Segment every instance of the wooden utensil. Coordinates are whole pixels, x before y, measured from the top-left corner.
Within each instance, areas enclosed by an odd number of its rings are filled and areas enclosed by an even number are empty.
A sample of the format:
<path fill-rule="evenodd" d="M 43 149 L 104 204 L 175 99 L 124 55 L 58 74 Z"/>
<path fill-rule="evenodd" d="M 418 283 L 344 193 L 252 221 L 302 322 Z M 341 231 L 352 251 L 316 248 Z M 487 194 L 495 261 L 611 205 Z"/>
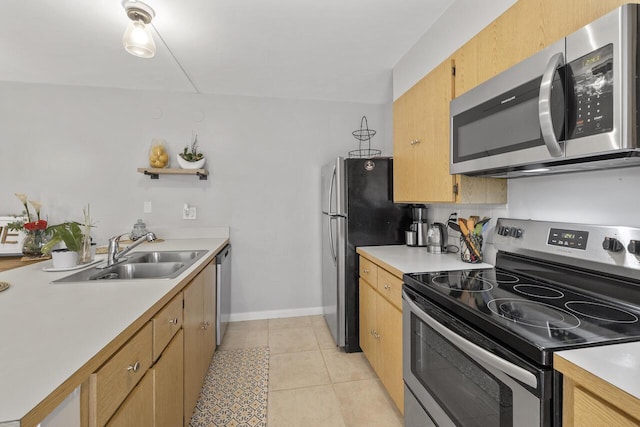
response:
<path fill-rule="evenodd" d="M 475 258 L 478 259 L 480 258 L 480 253 L 473 242 L 471 240 L 469 234 L 469 230 L 467 227 L 466 221 L 463 218 L 459 219 L 459 224 L 461 231 L 462 235 L 463 235 L 465 240 L 469 247 L 472 251 Z"/>

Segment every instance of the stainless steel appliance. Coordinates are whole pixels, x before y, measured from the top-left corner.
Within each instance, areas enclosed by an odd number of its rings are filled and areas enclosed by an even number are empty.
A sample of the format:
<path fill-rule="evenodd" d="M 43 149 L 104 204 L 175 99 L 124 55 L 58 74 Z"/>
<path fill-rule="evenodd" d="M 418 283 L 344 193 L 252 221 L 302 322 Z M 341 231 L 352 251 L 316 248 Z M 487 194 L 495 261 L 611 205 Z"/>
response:
<path fill-rule="evenodd" d="M 336 344 L 349 352 L 360 351 L 359 342 L 359 303 L 358 280 L 358 258 L 355 251 L 357 246 L 403 244 L 405 239 L 404 231 L 408 228 L 411 220 L 407 206 L 393 203 L 392 169 L 393 163 L 391 158 L 378 158 L 364 159 L 339 157 L 322 168 L 322 279 L 323 313 Z"/>
<path fill-rule="evenodd" d="M 216 346 L 221 345 L 229 321 L 231 310 L 231 245 L 227 244 L 216 256 L 217 272 L 217 300 L 216 323 Z"/>
<path fill-rule="evenodd" d="M 427 238 L 427 248 L 428 252 L 433 253 L 447 253 L 448 235 L 445 224 L 439 223 L 436 222 L 429 226 Z"/>
<path fill-rule="evenodd" d="M 451 143 L 450 172 L 455 173 L 501 177 L 517 177 L 548 173 L 554 173 L 640 165 L 637 130 L 638 120 L 638 63 L 640 59 L 638 41 L 638 5 L 628 4 L 615 10 L 457 98 L 451 101 Z"/>
<path fill-rule="evenodd" d="M 403 369 L 405 384 L 405 427 L 436 424 L 442 426 L 545 426 L 560 425 L 562 376 L 553 371 L 553 351 L 640 340 L 640 229 L 510 219 L 500 218 L 495 229 L 494 244 L 498 250 L 496 268 L 404 274 L 403 301 Z"/>
<path fill-rule="evenodd" d="M 413 220 L 410 226 L 410 231 L 415 234 L 415 243 L 408 246 L 427 246 L 428 239 L 427 241 L 428 230 L 429 226 L 427 216 L 427 207 L 423 205 L 415 205 L 411 207 L 412 218 Z"/>

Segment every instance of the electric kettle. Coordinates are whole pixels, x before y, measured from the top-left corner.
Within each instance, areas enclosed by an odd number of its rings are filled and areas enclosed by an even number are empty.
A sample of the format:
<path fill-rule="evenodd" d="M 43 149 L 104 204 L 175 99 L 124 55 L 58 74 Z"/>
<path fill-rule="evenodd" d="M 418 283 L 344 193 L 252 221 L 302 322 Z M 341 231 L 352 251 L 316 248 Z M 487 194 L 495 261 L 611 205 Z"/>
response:
<path fill-rule="evenodd" d="M 446 227 L 444 224 L 436 222 L 430 225 L 428 229 L 427 236 L 427 248 L 428 252 L 433 253 L 446 253 L 447 249 L 448 239 Z"/>

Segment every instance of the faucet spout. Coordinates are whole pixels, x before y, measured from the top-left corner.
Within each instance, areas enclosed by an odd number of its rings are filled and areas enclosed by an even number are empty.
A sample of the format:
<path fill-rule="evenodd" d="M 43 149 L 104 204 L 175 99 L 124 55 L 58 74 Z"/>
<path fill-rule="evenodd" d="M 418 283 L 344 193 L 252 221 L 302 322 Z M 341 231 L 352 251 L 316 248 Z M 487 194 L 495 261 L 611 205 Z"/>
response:
<path fill-rule="evenodd" d="M 119 251 L 119 241 L 121 237 L 127 235 L 127 233 L 111 237 L 109 241 L 107 261 L 107 266 L 110 266 L 119 262 L 122 257 L 123 257 L 133 249 L 143 242 L 147 241 L 151 242 L 157 239 L 156 235 L 152 232 L 148 232 L 148 233 L 134 241 L 132 244 Z"/>

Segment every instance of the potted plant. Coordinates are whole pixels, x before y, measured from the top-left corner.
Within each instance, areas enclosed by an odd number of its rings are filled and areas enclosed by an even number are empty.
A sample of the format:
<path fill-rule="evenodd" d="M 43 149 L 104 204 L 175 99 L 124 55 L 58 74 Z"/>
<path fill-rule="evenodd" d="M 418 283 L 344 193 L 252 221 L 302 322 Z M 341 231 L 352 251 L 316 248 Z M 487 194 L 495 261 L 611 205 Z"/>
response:
<path fill-rule="evenodd" d="M 88 263 L 92 260 L 92 250 L 90 232 L 91 227 L 93 226 L 90 214 L 90 206 L 88 205 L 83 210 L 84 218 L 84 222 L 68 221 L 59 224 L 47 226 L 46 233 L 49 239 L 47 243 L 42 247 L 42 251 L 45 255 L 51 253 L 54 268 L 68 268 Z M 64 243 L 65 248 L 61 249 L 53 249 L 60 243 Z"/>
<path fill-rule="evenodd" d="M 177 154 L 177 161 L 181 168 L 186 169 L 201 169 L 204 165 L 206 160 L 203 154 L 198 151 L 197 138 L 197 134 L 195 134 L 192 143 L 189 145 L 185 146 L 182 152 Z"/>
<path fill-rule="evenodd" d="M 78 264 L 78 253 L 82 248 L 84 239 L 84 235 L 80 224 L 76 222 L 64 222 L 64 223 L 53 225 L 47 227 L 47 234 L 50 239 L 42 248 L 42 251 L 45 255 L 51 253 L 54 268 L 66 268 L 73 267 Z M 53 249 L 58 243 L 64 242 L 66 248 L 62 249 Z"/>

